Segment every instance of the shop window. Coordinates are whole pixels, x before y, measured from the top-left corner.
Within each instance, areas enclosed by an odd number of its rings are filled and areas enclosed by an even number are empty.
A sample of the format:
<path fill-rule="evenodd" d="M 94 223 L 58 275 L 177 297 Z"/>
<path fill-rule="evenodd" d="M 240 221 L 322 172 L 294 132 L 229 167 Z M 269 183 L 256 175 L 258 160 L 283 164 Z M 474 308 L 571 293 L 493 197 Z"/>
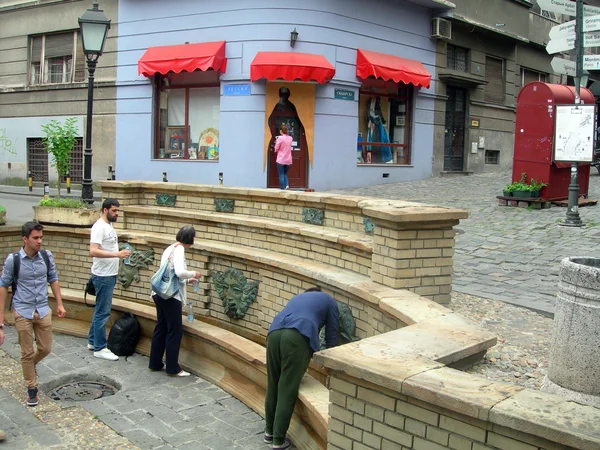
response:
<path fill-rule="evenodd" d="M 85 67 L 85 58 L 83 50 L 81 37 L 77 31 L 36 36 L 30 37 L 30 64 L 29 77 L 30 85 L 51 84 L 62 84 L 85 81 L 86 72 Z"/>
<path fill-rule="evenodd" d="M 504 62 L 502 59 L 486 56 L 486 69 L 485 69 L 487 85 L 485 87 L 485 102 L 504 104 L 505 100 L 505 92 L 504 87 L 505 83 L 504 68 Z"/>
<path fill-rule="evenodd" d="M 158 112 L 155 116 L 156 126 L 156 137 L 154 159 L 219 160 L 219 135 L 220 93 L 218 73 L 212 71 L 192 73 L 170 74 L 166 76 L 157 76 L 157 90 L 156 103 Z"/>
<path fill-rule="evenodd" d="M 412 157 L 410 150 L 411 109 L 413 89 L 411 85 L 399 84 L 372 79 L 364 80 L 360 91 L 359 100 L 359 123 L 357 153 L 357 164 L 383 164 L 410 165 Z"/>
<path fill-rule="evenodd" d="M 447 69 L 464 72 L 468 72 L 468 49 L 448 44 L 447 47 Z"/>
<path fill-rule="evenodd" d="M 496 150 L 486 150 L 485 153 L 485 164 L 489 164 L 498 165 L 499 161 L 500 151 Z"/>

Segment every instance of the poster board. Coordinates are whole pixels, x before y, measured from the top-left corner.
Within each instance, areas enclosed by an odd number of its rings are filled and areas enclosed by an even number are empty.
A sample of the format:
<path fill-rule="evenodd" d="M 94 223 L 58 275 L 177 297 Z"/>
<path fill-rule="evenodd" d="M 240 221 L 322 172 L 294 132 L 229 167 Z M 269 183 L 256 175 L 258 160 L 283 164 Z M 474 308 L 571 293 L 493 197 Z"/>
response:
<path fill-rule="evenodd" d="M 553 160 L 557 162 L 592 162 L 593 158 L 594 140 L 596 125 L 595 115 L 596 111 L 595 105 L 572 105 L 556 105 L 556 112 L 554 138 L 554 155 Z"/>

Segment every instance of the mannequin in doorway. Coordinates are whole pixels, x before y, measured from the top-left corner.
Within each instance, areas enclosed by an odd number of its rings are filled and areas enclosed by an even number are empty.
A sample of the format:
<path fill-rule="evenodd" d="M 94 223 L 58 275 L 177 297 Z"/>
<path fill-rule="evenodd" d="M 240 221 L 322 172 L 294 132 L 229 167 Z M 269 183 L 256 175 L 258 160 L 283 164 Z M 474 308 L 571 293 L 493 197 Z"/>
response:
<path fill-rule="evenodd" d="M 389 136 L 385 126 L 386 122 L 381 107 L 381 100 L 379 96 L 373 97 L 369 100 L 369 107 L 367 111 L 367 142 L 380 143 L 389 143 Z M 381 146 L 377 147 L 369 146 L 366 148 L 373 151 L 379 148 L 381 157 L 381 162 L 386 163 L 392 161 L 392 154 L 389 146 Z"/>

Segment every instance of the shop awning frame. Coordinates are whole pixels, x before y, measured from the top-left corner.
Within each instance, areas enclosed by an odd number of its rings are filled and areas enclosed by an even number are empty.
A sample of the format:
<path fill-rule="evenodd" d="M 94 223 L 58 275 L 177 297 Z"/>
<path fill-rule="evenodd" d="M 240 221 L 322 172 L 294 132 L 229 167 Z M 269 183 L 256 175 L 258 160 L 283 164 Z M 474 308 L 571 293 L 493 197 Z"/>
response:
<path fill-rule="evenodd" d="M 357 49 L 356 74 L 358 78 L 365 79 L 372 77 L 388 81 L 393 81 L 397 83 L 402 83 L 429 88 L 431 80 L 431 75 L 421 62 L 414 60 L 398 57 L 394 55 L 385 54 L 361 49 Z"/>
<path fill-rule="evenodd" d="M 293 52 L 258 52 L 250 66 L 250 78 L 252 82 L 264 78 L 269 81 L 298 81 L 309 82 L 313 81 L 321 84 L 330 81 L 335 74 L 335 67 L 322 55 Z"/>
<path fill-rule="evenodd" d="M 150 77 L 157 73 L 164 75 L 170 72 L 174 73 L 214 70 L 225 74 L 227 62 L 225 55 L 225 41 L 220 41 L 216 42 L 209 42 L 168 46 L 152 47 L 148 48 L 138 62 L 138 74 L 146 77 Z"/>

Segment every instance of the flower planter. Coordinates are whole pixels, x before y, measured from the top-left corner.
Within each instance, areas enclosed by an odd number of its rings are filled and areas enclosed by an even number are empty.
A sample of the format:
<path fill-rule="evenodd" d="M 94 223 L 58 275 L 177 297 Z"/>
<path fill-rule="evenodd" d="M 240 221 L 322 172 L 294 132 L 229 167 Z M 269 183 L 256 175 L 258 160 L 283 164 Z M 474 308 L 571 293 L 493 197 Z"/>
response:
<path fill-rule="evenodd" d="M 530 196 L 533 198 L 539 198 L 539 194 L 540 194 L 539 190 L 535 190 L 537 191 L 530 191 Z"/>
<path fill-rule="evenodd" d="M 85 209 L 65 208 L 42 206 L 33 206 L 34 212 L 34 220 L 35 220 L 43 224 L 50 224 L 68 226 L 72 226 L 89 227 L 95 223 L 100 216 L 100 209 Z"/>
<path fill-rule="evenodd" d="M 503 195 L 504 197 L 508 197 L 512 196 L 512 191 L 503 191 Z"/>
<path fill-rule="evenodd" d="M 516 190 L 514 191 L 513 192 L 513 196 L 519 198 L 531 198 L 532 191 L 526 191 Z"/>
<path fill-rule="evenodd" d="M 2 209 L 0 209 L 0 225 L 6 225 L 6 210 Z"/>

